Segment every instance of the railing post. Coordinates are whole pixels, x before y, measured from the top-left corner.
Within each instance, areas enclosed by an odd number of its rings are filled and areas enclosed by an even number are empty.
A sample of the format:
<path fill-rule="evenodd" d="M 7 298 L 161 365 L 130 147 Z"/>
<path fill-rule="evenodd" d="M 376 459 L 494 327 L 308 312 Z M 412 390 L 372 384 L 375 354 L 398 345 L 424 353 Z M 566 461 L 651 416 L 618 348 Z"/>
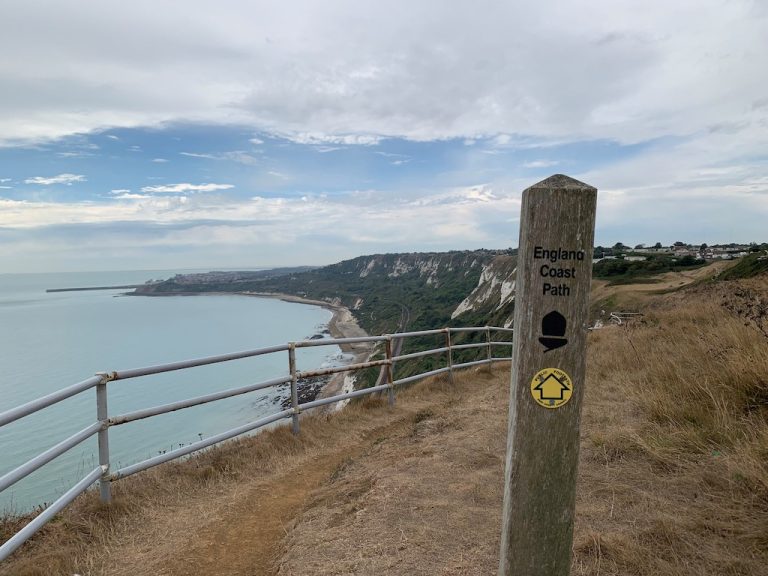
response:
<path fill-rule="evenodd" d="M 491 341 L 491 336 L 490 329 L 487 325 L 485 328 L 487 348 L 488 370 L 489 374 L 492 373 L 492 365 L 493 359 Z"/>
<path fill-rule="evenodd" d="M 388 402 L 389 406 L 393 406 L 395 403 L 395 398 L 393 380 L 392 350 L 392 337 L 388 335 L 385 345 L 386 357 L 388 363 L 386 366 L 386 382 L 389 387 L 388 390 Z"/>
<path fill-rule="evenodd" d="M 293 434 L 298 435 L 300 431 L 299 419 L 300 409 L 298 401 L 297 379 L 295 343 L 290 342 L 288 351 L 289 355 L 289 370 L 291 378 L 291 405 L 293 410 L 292 421 L 292 430 Z"/>
<path fill-rule="evenodd" d="M 97 412 L 97 419 L 102 424 L 102 428 L 98 433 L 98 441 L 99 463 L 103 471 L 99 482 L 100 490 L 100 498 L 103 504 L 109 504 L 112 499 L 111 491 L 110 468 L 108 409 L 108 400 L 107 383 L 112 380 L 111 376 L 105 373 L 100 373 L 101 380 L 96 386 Z"/>
<path fill-rule="evenodd" d="M 454 382 L 453 367 L 453 362 L 451 342 L 451 335 L 450 328 L 445 328 L 446 338 L 447 355 L 447 359 L 449 371 L 449 380 L 452 384 Z"/>

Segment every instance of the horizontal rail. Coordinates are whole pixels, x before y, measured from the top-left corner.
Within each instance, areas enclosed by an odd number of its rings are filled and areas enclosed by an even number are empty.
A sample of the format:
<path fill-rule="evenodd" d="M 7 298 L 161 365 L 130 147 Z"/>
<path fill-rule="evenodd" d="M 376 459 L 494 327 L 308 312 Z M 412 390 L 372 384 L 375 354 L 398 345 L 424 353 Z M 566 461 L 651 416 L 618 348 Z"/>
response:
<path fill-rule="evenodd" d="M 452 365 L 454 369 L 460 368 L 464 368 L 479 365 L 492 363 L 493 359 L 486 359 L 479 360 L 473 361 Z"/>
<path fill-rule="evenodd" d="M 96 422 L 52 447 L 13 470 L 0 477 L 0 493 L 4 490 L 30 474 L 57 457 L 95 434 L 104 427 L 101 422 Z"/>
<path fill-rule="evenodd" d="M 409 332 L 403 332 L 390 335 L 394 338 L 427 336 L 430 335 L 444 334 L 446 329 L 432 329 L 430 330 L 417 331 Z"/>
<path fill-rule="evenodd" d="M 458 327 L 398 333 L 389 335 L 331 339 L 307 340 L 263 348 L 107 373 L 100 373 L 83 381 L 0 414 L 0 427 L 101 384 L 99 392 L 106 392 L 106 383 L 112 380 L 122 380 L 292 350 L 296 348 L 363 343 L 401 341 L 410 337 L 445 335 L 447 346 L 392 357 L 389 344 L 386 351 L 390 358 L 300 372 L 292 370 L 292 374 L 252 384 L 126 413 L 109 418 L 105 405 L 99 404 L 99 421 L 74 434 L 0 477 L 0 493 L 65 452 L 94 435 L 99 433 L 100 466 L 91 472 L 0 547 L 0 560 L 5 559 L 55 515 L 100 478 L 107 487 L 106 500 L 102 489 L 102 501 L 109 501 L 109 482 L 123 478 L 198 451 L 286 418 L 297 418 L 302 411 L 385 391 L 390 392 L 390 403 L 394 397 L 394 387 L 463 368 L 511 360 L 511 358 L 493 358 L 489 347 L 512 345 L 510 341 L 490 341 L 490 331 L 514 333 L 511 328 L 486 327 Z M 122 468 L 109 475 L 109 455 L 106 440 L 107 427 L 126 423 L 292 382 L 296 379 L 327 375 L 381 366 L 392 366 L 395 362 L 426 356 L 442 354 L 448 352 L 448 366 L 392 381 L 391 371 L 387 371 L 389 383 L 299 404 L 295 400 L 292 407 L 179 448 Z M 452 365 L 451 350 L 487 347 L 489 351 L 489 358 Z M 486 332 L 485 341 L 451 345 L 450 335 L 455 332 Z M 102 457 L 101 451 L 106 448 L 106 456 Z"/>
<path fill-rule="evenodd" d="M 102 380 L 102 376 L 93 376 L 81 382 L 72 385 L 55 392 L 31 401 L 0 414 L 0 427 L 61 401 L 94 387 Z"/>
<path fill-rule="evenodd" d="M 452 369 L 449 367 L 444 367 L 442 368 L 423 373 L 401 379 L 395 380 L 392 384 L 396 386 L 412 382 L 432 376 L 450 371 Z"/>
<path fill-rule="evenodd" d="M 362 363 L 333 367 L 317 370 L 297 372 L 297 378 L 306 378 L 326 375 L 362 369 L 390 364 L 390 360 L 384 359 Z"/>
<path fill-rule="evenodd" d="M 392 361 L 399 361 L 414 358 L 442 353 L 448 351 L 448 346 L 440 348 L 422 351 L 407 354 L 398 356 L 392 358 Z"/>
<path fill-rule="evenodd" d="M 288 344 L 232 353 L 164 364 L 140 368 L 117 371 L 109 373 L 110 380 L 121 380 L 189 368 L 218 363 L 273 353 L 288 350 Z"/>
<path fill-rule="evenodd" d="M 227 440 L 277 421 L 281 419 L 290 417 L 293 413 L 293 409 L 288 409 L 271 415 L 213 436 L 207 439 L 193 443 L 189 445 L 123 468 L 118 470 L 110 476 L 110 480 L 117 480 L 166 462 L 205 448 L 217 443 Z"/>
<path fill-rule="evenodd" d="M 300 409 L 304 410 L 338 402 L 348 399 L 375 393 L 381 391 L 387 390 L 390 386 L 386 385 L 380 385 L 351 392 L 344 394 L 316 400 L 300 405 Z"/>
<path fill-rule="evenodd" d="M 485 341 L 474 343 L 456 345 L 452 345 L 452 349 L 457 350 L 461 349 L 480 348 L 487 348 L 488 343 Z"/>
<path fill-rule="evenodd" d="M 78 496 L 84 492 L 95 482 L 100 478 L 104 469 L 100 466 L 91 472 L 74 486 L 55 501 L 21 530 L 3 544 L 0 548 L 0 561 L 4 560 L 10 555 Z"/>
<path fill-rule="evenodd" d="M 223 391 L 176 402 L 136 411 L 113 417 L 108 420 L 109 426 L 114 426 L 161 414 L 172 412 L 181 409 L 198 405 L 263 389 L 290 382 L 292 377 L 287 376 L 243 387 L 230 389 Z"/>
<path fill-rule="evenodd" d="M 385 335 L 386 336 L 378 336 L 358 337 L 348 338 L 326 339 L 305 340 L 294 342 L 296 348 L 332 345 L 348 344 L 370 342 L 386 341 L 389 337 Z"/>

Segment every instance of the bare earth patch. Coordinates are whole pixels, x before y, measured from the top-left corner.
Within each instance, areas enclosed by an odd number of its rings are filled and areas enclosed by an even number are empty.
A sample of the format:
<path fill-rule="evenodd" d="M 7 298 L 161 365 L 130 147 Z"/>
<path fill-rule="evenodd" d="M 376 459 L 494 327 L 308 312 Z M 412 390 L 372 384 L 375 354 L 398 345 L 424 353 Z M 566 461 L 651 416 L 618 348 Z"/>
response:
<path fill-rule="evenodd" d="M 286 539 L 287 549 L 280 562 L 279 574 L 302 575 L 350 574 L 365 575 L 398 574 L 489 574 L 495 572 L 498 554 L 505 442 L 506 410 L 496 408 L 507 404 L 509 369 L 497 368 L 493 378 L 482 372 L 461 375 L 462 384 L 453 389 L 444 384 L 449 391 L 443 399 L 416 413 L 407 427 L 401 428 L 396 435 L 384 436 L 359 457 L 347 459 L 330 482 L 315 492 Z M 413 390 L 400 402 L 409 403 L 414 395 L 428 397 L 427 390 Z"/>

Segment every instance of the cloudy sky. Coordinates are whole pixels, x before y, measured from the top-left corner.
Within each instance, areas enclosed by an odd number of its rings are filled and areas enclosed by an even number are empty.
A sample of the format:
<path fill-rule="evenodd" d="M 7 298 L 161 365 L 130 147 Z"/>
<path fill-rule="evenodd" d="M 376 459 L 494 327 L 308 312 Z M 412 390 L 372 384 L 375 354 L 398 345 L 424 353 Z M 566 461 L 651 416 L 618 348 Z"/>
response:
<path fill-rule="evenodd" d="M 0 9 L 0 272 L 184 268 L 220 268 L 329 263 L 364 253 L 516 247 L 521 190 L 551 174 L 565 173 L 599 188 L 596 243 L 768 242 L 768 2 L 761 0 L 660 0 L 416 1 L 158 1 L 5 0 Z"/>

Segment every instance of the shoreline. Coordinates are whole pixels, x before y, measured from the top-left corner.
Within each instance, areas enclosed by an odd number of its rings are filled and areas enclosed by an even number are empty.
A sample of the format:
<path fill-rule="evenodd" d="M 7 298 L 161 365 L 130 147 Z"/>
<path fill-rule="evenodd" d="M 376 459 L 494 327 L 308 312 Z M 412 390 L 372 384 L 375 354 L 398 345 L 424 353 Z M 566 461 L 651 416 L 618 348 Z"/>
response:
<path fill-rule="evenodd" d="M 252 297 L 279 299 L 288 302 L 319 306 L 331 311 L 332 317 L 328 323 L 328 330 L 333 338 L 352 338 L 370 336 L 359 325 L 349 309 L 341 304 L 331 302 L 300 297 L 282 293 L 256 292 L 239 292 L 239 294 Z M 352 391 L 353 382 L 353 376 L 343 372 L 334 374 L 322 388 L 317 397 L 325 398 Z M 347 343 L 338 345 L 343 353 L 352 355 L 352 359 L 349 364 L 366 362 L 374 350 L 374 343 L 361 342 L 363 343 Z M 326 407 L 331 410 L 339 410 L 344 404 L 336 404 Z"/>

